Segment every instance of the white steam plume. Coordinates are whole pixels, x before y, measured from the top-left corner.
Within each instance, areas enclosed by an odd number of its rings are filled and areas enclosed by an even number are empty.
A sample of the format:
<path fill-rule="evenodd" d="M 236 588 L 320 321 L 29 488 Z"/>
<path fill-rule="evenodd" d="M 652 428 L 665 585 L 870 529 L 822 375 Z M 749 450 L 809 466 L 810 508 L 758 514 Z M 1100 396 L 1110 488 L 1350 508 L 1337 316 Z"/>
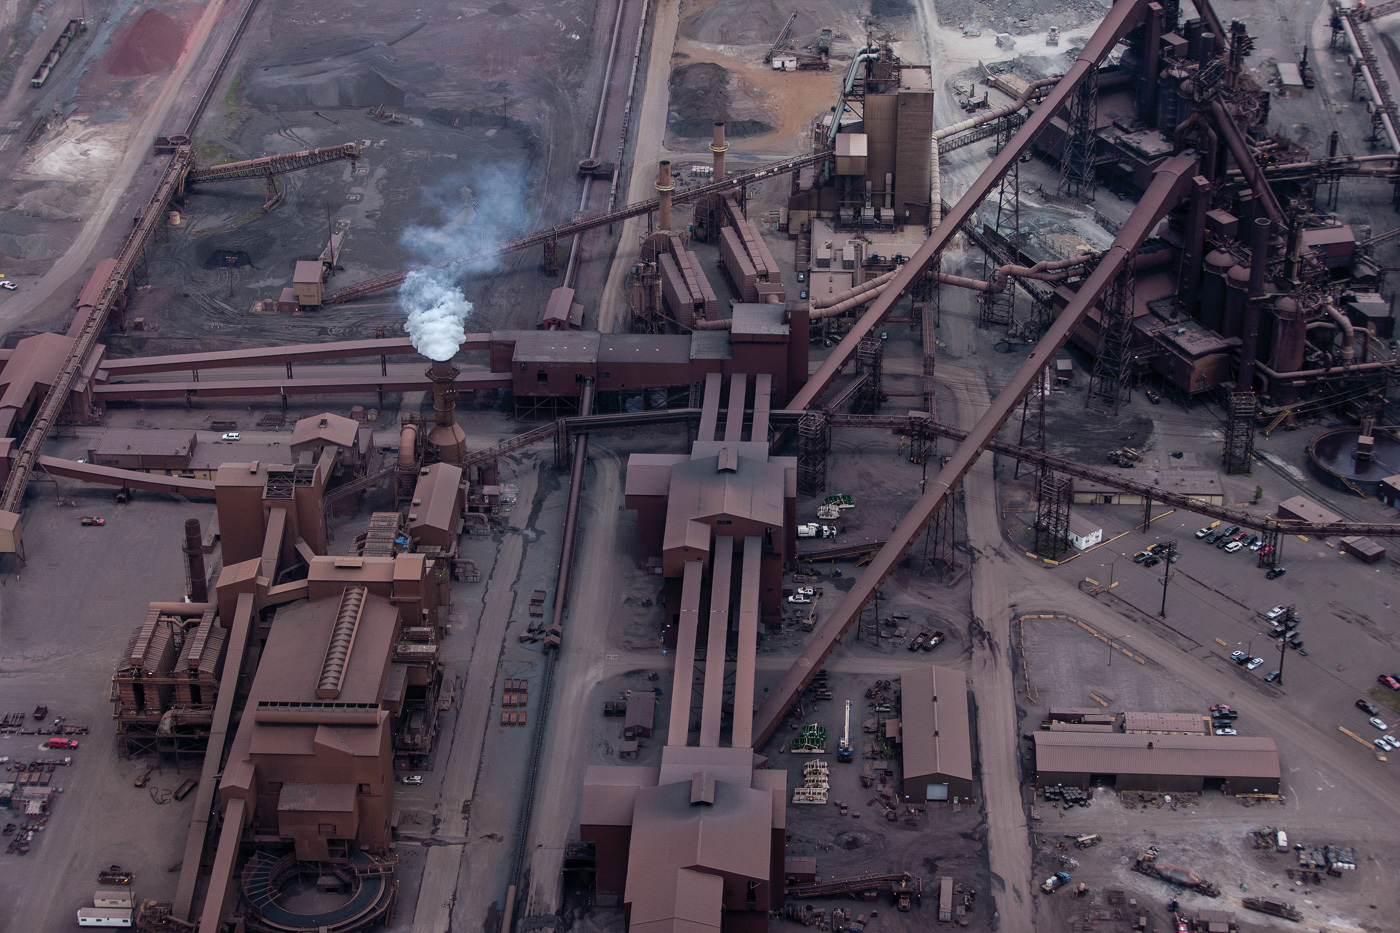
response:
<path fill-rule="evenodd" d="M 524 230 L 527 216 L 523 174 L 505 171 L 494 165 L 479 165 L 470 172 L 453 175 L 421 190 L 424 206 L 435 215 L 436 224 L 409 225 L 400 238 L 404 247 L 425 263 L 442 264 L 495 246 Z M 455 263 L 445 268 L 422 268 L 409 273 L 399 290 L 399 299 L 406 316 L 406 328 L 416 350 L 435 361 L 450 360 L 465 338 L 465 322 L 474 307 L 455 283 L 461 274 L 485 275 L 497 270 L 501 259 L 499 253 L 469 263 Z"/>
<path fill-rule="evenodd" d="M 446 361 L 451 359 L 465 339 L 465 321 L 473 310 L 473 305 L 441 270 L 421 269 L 410 272 L 399 289 L 399 299 L 407 314 L 406 329 L 414 346 L 421 354 L 434 361 Z"/>

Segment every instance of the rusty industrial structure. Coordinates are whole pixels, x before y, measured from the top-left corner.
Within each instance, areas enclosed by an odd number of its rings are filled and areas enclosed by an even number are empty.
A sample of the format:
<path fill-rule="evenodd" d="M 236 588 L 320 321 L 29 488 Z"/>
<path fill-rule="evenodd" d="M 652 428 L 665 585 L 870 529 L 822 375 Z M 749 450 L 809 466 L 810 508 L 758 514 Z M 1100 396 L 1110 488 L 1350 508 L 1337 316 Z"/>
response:
<path fill-rule="evenodd" d="M 834 110 L 814 123 L 814 152 L 751 172 L 729 174 L 724 124 L 714 124 L 712 182 L 682 191 L 662 161 L 652 199 L 515 239 L 492 252 L 547 245 L 632 216 L 657 215 L 628 280 L 633 333 L 586 331 L 570 271 L 542 311 L 537 329 L 466 333 L 455 358 L 427 365 L 403 337 L 115 359 L 100 340 L 109 323 L 120 328 L 138 256 L 188 186 L 262 177 L 273 207 L 279 174 L 360 156 L 356 144 L 199 168 L 187 140 L 171 140 L 171 161 L 117 256 L 98 264 L 66 333 L 28 336 L 0 355 L 0 551 L 22 562 L 24 495 L 36 473 L 214 501 L 218 542 L 193 519 L 183 527 L 184 600 L 152 603 L 112 670 L 111 699 L 121 753 L 204 760 L 174 911 L 212 933 L 235 911 L 266 929 L 368 929 L 391 914 L 397 893 L 392 845 L 396 767 L 430 760 L 445 686 L 439 654 L 455 580 L 480 579 L 461 536 L 487 536 L 502 495 L 497 460 L 532 445 L 553 443 L 555 465 L 572 473 L 544 680 L 568 641 L 564 615 L 590 432 L 659 424 L 695 424 L 690 452 L 631 454 L 624 499 L 636 522 L 637 563 L 663 579 L 662 643 L 677 654 L 665 748 L 656 767 L 592 766 L 584 777 L 579 837 L 595 846 L 597 900 L 625 907 L 629 930 L 761 931 L 784 902 L 787 776 L 760 757 L 811 679 L 922 534 L 926 566 L 953 566 L 952 494 L 987 449 L 1015 459 L 1036 477 L 1036 551 L 1053 557 L 1065 548 L 1077 479 L 1258 529 L 1270 546 L 1259 561 L 1277 565 L 1285 534 L 1395 537 L 1400 525 L 1349 522 L 1300 507 L 1267 517 L 1046 454 L 1043 404 L 1048 366 L 1068 343 L 1092 358 L 1085 405 L 1112 412 L 1145 383 L 1219 404 L 1225 421 L 1221 469 L 1248 473 L 1256 428 L 1319 406 L 1357 417 L 1358 426 L 1318 437 L 1309 450 L 1318 473 L 1340 488 L 1382 495 L 1397 488 L 1378 454 L 1400 443 L 1373 421 L 1399 371 L 1377 267 L 1320 204 L 1328 177 L 1381 174 L 1400 185 L 1400 158 L 1314 157 L 1264 132 L 1269 98 L 1239 65 L 1251 42 L 1242 23 L 1222 24 L 1207 2 L 1188 20 L 1173 0 L 1118 0 L 1062 78 L 1012 86 L 1013 104 L 935 131 L 930 73 L 874 42 L 855 55 Z M 782 680 L 759 703 L 754 684 L 759 631 L 782 616 L 783 573 L 797 561 L 797 497 L 825 491 L 833 429 L 878 428 L 907 437 L 930 467 L 924 488 L 851 588 L 829 608 Z M 280 455 L 229 448 L 227 458 L 202 464 L 190 432 L 109 432 L 78 462 L 39 454 L 57 424 L 99 425 L 109 405 L 210 400 L 376 394 L 426 392 L 432 414 L 403 416 L 396 455 L 381 463 L 366 423 L 331 412 L 300 418 Z M 1276 793 L 1279 767 L 1272 744 L 1236 742 L 1233 758 L 1213 736 L 1162 739 L 1037 733 L 1037 781 L 1086 786 L 1091 772 L 1119 774 L 1120 786 L 1183 791 L 1217 779 L 1241 793 Z M 979 292 L 984 325 L 1033 332 L 1039 342 L 970 432 L 941 424 L 933 404 L 933 324 L 942 288 Z M 903 720 L 906 796 L 933 802 L 976 795 L 964 677 L 939 667 L 906 672 Z M 1083 199 L 1099 187 L 1131 196 L 1137 204 L 1107 249 L 1040 256 L 1018 237 L 1016 163 L 1031 150 L 1061 164 L 1062 194 Z M 916 410 L 887 413 L 880 328 L 906 298 L 923 330 L 925 387 Z M 746 185 L 791 174 L 786 226 L 810 280 L 801 299 L 747 212 Z M 305 864 L 331 864 L 351 893 L 335 916 L 290 911 L 276 893 Z M 956 204 L 943 203 L 936 152 L 996 134 L 1004 145 Z M 461 399 L 506 404 L 533 428 L 474 451 L 457 418 Z M 327 264 L 309 260 L 294 271 L 291 300 L 302 310 L 347 301 L 402 283 L 398 272 L 326 295 Z M 375 512 L 350 554 L 332 555 L 331 516 L 383 484 L 393 488 L 394 511 Z M 812 237 L 818 224 L 835 231 L 900 230 L 918 243 L 909 255 L 874 257 L 854 239 Z M 944 273 L 941 254 L 961 231 L 988 253 L 984 279 Z M 1338 13 L 1333 41 L 1358 43 L 1355 26 L 1380 10 Z M 721 280 L 710 282 L 691 241 L 718 246 Z M 978 226 L 974 211 L 995 191 L 1002 223 Z M 995 439 L 1017 408 L 1024 408 L 1020 445 Z M 1376 133 L 1395 142 L 1396 114 L 1377 106 Z M 813 338 L 837 343 L 809 376 Z M 626 729 L 652 730 L 640 702 Z M 367 360 L 369 375 L 321 364 Z M 942 462 L 930 452 L 939 437 L 956 445 Z M 1099 114 L 1136 112 L 1131 130 Z M 592 157 L 584 179 L 612 176 Z M 240 372 L 282 366 L 285 377 Z M 677 209 L 696 205 L 688 230 Z"/>

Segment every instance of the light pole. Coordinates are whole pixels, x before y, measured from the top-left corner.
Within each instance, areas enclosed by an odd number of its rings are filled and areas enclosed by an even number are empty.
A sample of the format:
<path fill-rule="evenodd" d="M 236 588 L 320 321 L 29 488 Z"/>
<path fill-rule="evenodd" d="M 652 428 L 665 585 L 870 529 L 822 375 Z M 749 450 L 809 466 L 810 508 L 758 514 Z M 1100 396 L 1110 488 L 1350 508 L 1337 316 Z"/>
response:
<path fill-rule="evenodd" d="M 1287 645 L 1292 633 L 1297 631 L 1297 623 L 1295 619 L 1295 607 L 1291 605 L 1286 608 L 1283 618 L 1285 632 L 1280 638 L 1280 662 L 1278 670 L 1279 674 L 1276 683 L 1281 686 L 1283 682 L 1282 673 L 1286 656 Z M 1289 627 L 1289 622 L 1294 622 L 1293 627 Z"/>
<path fill-rule="evenodd" d="M 1165 618 L 1166 599 L 1172 561 L 1176 553 L 1176 540 L 1171 540 L 1166 543 L 1161 555 L 1164 565 L 1164 572 L 1162 586 L 1163 590 L 1162 595 L 1161 609 L 1159 614 L 1159 618 Z"/>

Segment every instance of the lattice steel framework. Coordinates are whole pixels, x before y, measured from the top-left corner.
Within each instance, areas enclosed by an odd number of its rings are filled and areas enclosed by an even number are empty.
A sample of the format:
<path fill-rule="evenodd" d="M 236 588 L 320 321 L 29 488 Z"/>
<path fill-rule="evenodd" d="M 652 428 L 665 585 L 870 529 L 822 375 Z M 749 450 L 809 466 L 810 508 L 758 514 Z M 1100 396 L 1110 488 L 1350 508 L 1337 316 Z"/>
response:
<path fill-rule="evenodd" d="M 1258 553 L 1258 567 L 1277 567 L 1281 559 L 1280 551 L 1282 538 L 1281 529 L 1279 525 L 1271 523 L 1260 529 L 1260 536 L 1263 545 Z"/>
<path fill-rule="evenodd" d="M 1034 550 L 1039 554 L 1053 558 L 1067 549 L 1072 496 L 1072 480 L 1068 477 L 1047 469 L 1042 470 L 1038 484 L 1038 499 Z"/>
<path fill-rule="evenodd" d="M 1229 475 L 1249 474 L 1252 468 L 1257 402 L 1254 392 L 1236 391 L 1230 394 L 1223 455 L 1223 469 Z"/>
<path fill-rule="evenodd" d="M 1019 159 L 1012 162 L 1010 170 L 1002 177 L 998 187 L 997 204 L 993 228 L 1006 242 L 1011 261 L 1019 261 L 1020 248 L 1019 195 Z M 1015 318 L 1016 283 L 1010 279 L 1000 292 L 982 294 L 978 326 L 985 329 L 1001 325 L 1012 325 Z M 989 252 L 984 252 L 982 279 L 990 280 L 997 269 L 998 259 Z M 997 148 L 998 152 L 1009 140 L 1009 134 L 1014 131 L 1008 126 L 1005 140 L 999 132 Z"/>
<path fill-rule="evenodd" d="M 802 414 L 798 424 L 798 488 L 803 495 L 818 495 L 826 489 L 827 459 L 830 447 L 830 426 L 826 412 L 819 410 Z"/>
<path fill-rule="evenodd" d="M 856 375 L 859 383 L 853 403 L 853 411 L 858 414 L 870 414 L 878 411 L 882 398 L 882 371 L 883 343 L 877 334 L 872 334 L 861 340 L 856 352 Z"/>
<path fill-rule="evenodd" d="M 1046 439 L 1045 428 L 1045 409 L 1047 398 L 1047 385 L 1051 377 L 1050 370 L 1046 367 L 1035 385 L 1023 398 L 1018 445 L 1044 451 Z M 1013 478 L 1019 478 L 1023 472 L 1029 473 L 1033 471 L 1033 465 L 1025 461 L 1017 460 Z"/>
<path fill-rule="evenodd" d="M 1106 406 L 1110 413 L 1116 414 L 1120 405 L 1130 396 L 1131 350 L 1135 280 L 1130 266 L 1125 266 L 1101 298 L 1099 343 L 1091 372 L 1086 400 L 1086 406 L 1093 406 L 1096 401 Z"/>
<path fill-rule="evenodd" d="M 921 574 L 927 574 L 931 571 L 936 571 L 941 579 L 945 579 L 960 566 L 956 561 L 955 540 L 955 521 L 954 496 L 947 496 L 939 507 L 926 527 L 924 544 L 920 570 Z"/>
<path fill-rule="evenodd" d="M 1061 159 L 1058 192 L 1060 196 L 1092 201 L 1096 185 L 1095 166 L 1097 132 L 1097 70 L 1092 70 L 1080 85 L 1070 103 L 1069 118 L 1064 153 Z"/>

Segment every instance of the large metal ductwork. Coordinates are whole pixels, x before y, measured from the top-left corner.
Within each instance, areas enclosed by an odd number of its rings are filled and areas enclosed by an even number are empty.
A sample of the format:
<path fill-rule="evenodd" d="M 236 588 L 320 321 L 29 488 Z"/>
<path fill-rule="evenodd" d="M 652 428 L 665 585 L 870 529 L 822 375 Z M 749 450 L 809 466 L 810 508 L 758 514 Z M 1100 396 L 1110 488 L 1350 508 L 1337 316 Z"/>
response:
<path fill-rule="evenodd" d="M 449 361 L 434 361 L 428 369 L 427 375 L 431 382 L 434 408 L 434 423 L 427 436 L 428 443 L 437 450 L 439 461 L 447 463 L 460 464 L 466 455 L 466 441 L 464 432 L 457 423 L 455 414 L 457 394 L 455 381 L 460 371 Z"/>
<path fill-rule="evenodd" d="M 184 527 L 185 539 L 183 550 L 187 561 L 188 575 L 188 595 L 192 603 L 200 604 L 208 602 L 208 587 L 207 574 L 203 554 L 201 522 L 196 518 L 185 519 Z"/>
<path fill-rule="evenodd" d="M 1251 257 L 1248 294 L 1243 323 L 1241 357 L 1237 386 L 1240 391 L 1252 391 L 1257 351 L 1262 301 L 1267 283 L 1268 248 L 1271 224 L 1268 219 L 1260 217 L 1254 220 L 1251 232 Z"/>

